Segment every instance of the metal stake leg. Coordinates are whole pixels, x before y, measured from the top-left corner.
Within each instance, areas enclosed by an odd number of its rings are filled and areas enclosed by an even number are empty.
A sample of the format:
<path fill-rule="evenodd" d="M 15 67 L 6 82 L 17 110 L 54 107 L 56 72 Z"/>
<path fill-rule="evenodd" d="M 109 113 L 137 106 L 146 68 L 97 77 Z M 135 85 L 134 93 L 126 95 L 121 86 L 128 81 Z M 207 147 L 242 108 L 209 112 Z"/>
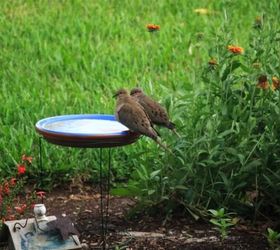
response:
<path fill-rule="evenodd" d="M 99 160 L 100 182 L 99 181 L 100 189 L 100 202 L 101 222 L 101 231 L 102 249 L 106 249 L 106 238 L 108 231 L 109 208 L 109 203 L 110 195 L 109 197 L 110 183 L 111 161 L 111 148 L 109 148 L 108 155 L 108 168 L 107 177 L 105 174 L 105 178 L 104 178 L 102 169 L 102 163 L 103 157 L 102 152 L 103 154 L 102 148 L 100 148 L 99 156 Z M 104 190 L 103 183 L 103 178 L 104 182 L 105 189 Z M 107 202 L 104 204 L 102 203 Z"/>
<path fill-rule="evenodd" d="M 43 163 L 42 148 L 42 143 L 43 137 L 40 136 L 39 139 L 39 158 L 40 178 L 41 182 L 40 185 L 42 188 L 43 178 Z"/>
<path fill-rule="evenodd" d="M 104 219 L 103 202 L 103 185 L 102 168 L 102 148 L 100 148 L 99 155 L 99 170 L 100 178 L 99 182 L 100 188 L 100 203 L 101 221 L 101 235 L 102 245 L 102 249 L 106 249 L 106 237 L 104 229 Z"/>

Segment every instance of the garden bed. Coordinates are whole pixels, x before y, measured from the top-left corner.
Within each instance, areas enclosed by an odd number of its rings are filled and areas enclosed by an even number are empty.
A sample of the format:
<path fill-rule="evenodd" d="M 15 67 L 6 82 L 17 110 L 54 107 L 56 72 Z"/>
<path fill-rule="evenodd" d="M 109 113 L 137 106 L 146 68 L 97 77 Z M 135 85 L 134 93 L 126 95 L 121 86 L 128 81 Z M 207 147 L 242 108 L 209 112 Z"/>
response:
<path fill-rule="evenodd" d="M 166 221 L 164 227 L 162 223 L 163 218 L 159 216 L 152 217 L 144 214 L 132 219 L 128 219 L 125 215 L 130 208 L 134 206 L 135 202 L 132 198 L 110 197 L 108 232 L 108 244 L 112 246 L 124 247 L 120 249 L 263 249 L 269 249 L 265 235 L 268 224 L 260 222 L 253 227 L 250 222 L 241 222 L 231 230 L 228 238 L 224 240 L 221 239 L 216 229 L 211 225 L 203 221 L 196 221 L 190 217 L 183 217 L 179 216 Z M 93 188 L 85 185 L 84 187 L 70 190 L 66 188 L 64 189 L 59 188 L 48 194 L 46 202 L 47 210 L 47 215 L 55 215 L 65 213 L 72 219 L 80 233 L 80 240 L 89 249 L 94 249 L 99 247 L 101 238 L 100 235 L 101 229 L 100 225 L 101 221 L 100 216 L 100 194 Z"/>

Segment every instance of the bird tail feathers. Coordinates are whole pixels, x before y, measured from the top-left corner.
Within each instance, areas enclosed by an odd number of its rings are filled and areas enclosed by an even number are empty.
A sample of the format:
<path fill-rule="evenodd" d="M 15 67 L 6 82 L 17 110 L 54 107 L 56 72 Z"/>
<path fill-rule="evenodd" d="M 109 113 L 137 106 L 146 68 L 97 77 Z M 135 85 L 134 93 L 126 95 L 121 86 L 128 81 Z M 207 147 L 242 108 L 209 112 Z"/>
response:
<path fill-rule="evenodd" d="M 176 125 L 172 122 L 169 122 L 168 124 L 168 128 L 172 130 L 174 130 Z"/>
<path fill-rule="evenodd" d="M 179 137 L 180 139 L 181 137 L 181 135 L 177 132 L 175 128 L 171 130 Z"/>

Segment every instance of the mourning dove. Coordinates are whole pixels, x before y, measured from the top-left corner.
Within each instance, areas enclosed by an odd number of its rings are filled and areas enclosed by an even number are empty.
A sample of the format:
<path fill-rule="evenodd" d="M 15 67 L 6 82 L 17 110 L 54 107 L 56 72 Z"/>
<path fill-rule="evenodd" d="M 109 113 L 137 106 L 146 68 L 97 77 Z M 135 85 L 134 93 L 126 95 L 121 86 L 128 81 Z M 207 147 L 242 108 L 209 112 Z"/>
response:
<path fill-rule="evenodd" d="M 117 101 L 115 114 L 116 120 L 124 125 L 132 131 L 149 137 L 162 147 L 171 152 L 165 145 L 160 142 L 158 133 L 152 126 L 152 124 L 148 116 L 143 108 L 134 98 L 129 95 L 128 91 L 124 89 L 120 89 L 113 97 L 117 97 Z"/>
<path fill-rule="evenodd" d="M 180 137 L 180 135 L 176 132 L 175 128 L 175 124 L 169 120 L 169 118 L 166 109 L 163 107 L 157 102 L 151 98 L 145 95 L 143 91 L 139 88 L 135 88 L 131 90 L 130 95 L 138 101 L 140 105 L 144 108 L 145 111 L 148 115 L 153 124 L 163 126 L 173 131 L 176 135 Z"/>

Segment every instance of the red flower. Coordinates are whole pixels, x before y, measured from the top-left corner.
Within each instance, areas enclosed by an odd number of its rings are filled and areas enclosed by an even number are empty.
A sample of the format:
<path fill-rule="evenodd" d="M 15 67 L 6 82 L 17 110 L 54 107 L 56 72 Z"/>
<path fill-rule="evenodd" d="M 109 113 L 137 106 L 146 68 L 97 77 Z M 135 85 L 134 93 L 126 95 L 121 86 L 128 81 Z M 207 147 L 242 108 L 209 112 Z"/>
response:
<path fill-rule="evenodd" d="M 18 174 L 21 175 L 25 173 L 26 172 L 26 168 L 25 165 L 21 164 L 18 164 L 17 166 Z"/>
<path fill-rule="evenodd" d="M 153 24 L 149 24 L 146 26 L 149 32 L 152 32 L 157 31 L 161 28 L 159 27 L 161 26 Z"/>
<path fill-rule="evenodd" d="M 30 156 L 26 156 L 25 154 L 23 155 L 22 156 L 22 161 L 26 161 L 30 163 L 31 165 L 33 158 Z"/>
<path fill-rule="evenodd" d="M 16 178 L 11 178 L 10 181 L 10 186 L 12 186 L 12 187 L 16 185 Z"/>
<path fill-rule="evenodd" d="M 37 191 L 36 193 L 37 197 L 44 198 L 45 198 L 46 192 L 42 191 Z"/>
<path fill-rule="evenodd" d="M 241 47 L 233 45 L 229 45 L 227 48 L 228 50 L 234 54 L 242 54 L 244 51 L 245 50 Z"/>

